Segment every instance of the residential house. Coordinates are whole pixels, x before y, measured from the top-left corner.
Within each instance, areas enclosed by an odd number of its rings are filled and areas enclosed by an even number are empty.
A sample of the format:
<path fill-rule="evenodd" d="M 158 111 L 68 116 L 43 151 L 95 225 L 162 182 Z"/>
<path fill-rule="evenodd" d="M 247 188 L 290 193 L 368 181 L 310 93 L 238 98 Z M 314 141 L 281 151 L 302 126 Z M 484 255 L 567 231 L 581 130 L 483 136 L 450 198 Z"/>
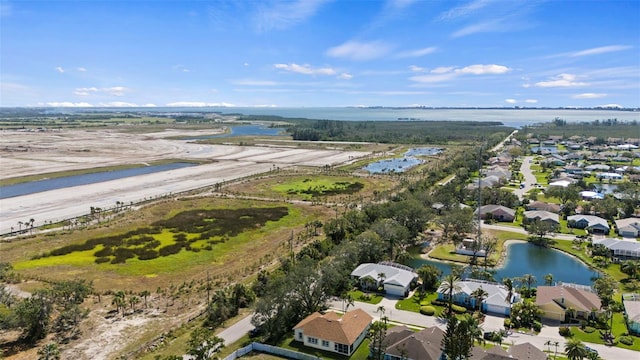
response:
<path fill-rule="evenodd" d="M 479 304 L 480 310 L 486 313 L 509 316 L 512 304 L 520 301 L 520 294 L 513 292 L 510 295 L 506 286 L 496 283 L 479 280 L 470 279 L 458 282 L 460 289 L 461 290 L 453 294 L 453 302 L 460 305 L 473 309 L 477 309 Z M 478 304 L 478 300 L 471 295 L 479 288 L 481 288 L 489 295 Z M 448 292 L 441 286 L 437 291 L 439 300 L 448 301 Z"/>
<path fill-rule="evenodd" d="M 479 211 L 481 219 L 486 219 L 491 218 L 503 222 L 513 222 L 515 215 L 515 210 L 501 205 L 490 204 L 492 205 L 485 205 L 480 207 Z M 475 214 L 478 215 L 478 210 L 476 210 Z"/>
<path fill-rule="evenodd" d="M 595 174 L 597 179 L 612 180 L 621 180 L 623 177 L 624 176 L 620 174 L 615 172 L 600 172 Z"/>
<path fill-rule="evenodd" d="M 581 191 L 580 193 L 579 191 L 579 196 L 584 200 L 589 200 L 600 199 L 600 200 L 604 199 L 604 194 L 602 193 L 597 192 L 593 191 Z"/>
<path fill-rule="evenodd" d="M 368 313 L 361 309 L 356 309 L 345 313 L 342 317 L 334 312 L 328 312 L 324 314 L 317 312 L 310 315 L 298 323 L 294 328 L 294 339 L 303 343 L 304 346 L 310 347 L 349 356 L 354 353 L 367 334 L 373 319 Z"/>
<path fill-rule="evenodd" d="M 441 346 L 442 340 L 445 335 L 444 331 L 437 327 L 432 327 L 426 328 L 418 332 L 414 332 L 403 326 L 394 327 L 389 330 L 385 339 L 385 344 L 389 344 L 385 349 L 384 360 L 438 360 L 443 358 Z M 400 335 L 406 335 L 401 338 Z"/>
<path fill-rule="evenodd" d="M 456 254 L 466 255 L 469 256 L 486 257 L 486 250 L 482 249 L 479 243 L 477 243 L 476 239 L 468 238 L 462 241 L 459 246 L 455 249 Z"/>
<path fill-rule="evenodd" d="M 640 259 L 640 242 L 633 240 L 624 240 L 609 238 L 602 239 L 594 239 L 592 242 L 594 245 L 599 244 L 603 245 L 610 250 L 612 256 L 618 259 Z"/>
<path fill-rule="evenodd" d="M 564 166 L 563 171 L 568 174 L 581 175 L 583 174 L 583 170 L 581 167 L 572 165 L 566 165 L 568 166 Z"/>
<path fill-rule="evenodd" d="M 385 338 L 386 349 L 384 356 L 384 360 L 438 360 L 445 359 L 442 348 L 442 341 L 445 336 L 445 332 L 437 327 L 429 327 L 417 332 L 411 330 L 405 326 L 396 326 L 389 329 Z M 547 360 L 547 355 L 541 350 L 528 343 L 513 345 L 506 350 L 499 346 L 495 346 L 488 349 L 476 345 L 472 348 L 470 360 L 511 360 L 515 359 L 524 360 Z"/>
<path fill-rule="evenodd" d="M 594 165 L 589 165 L 585 167 L 585 170 L 588 171 L 608 171 L 610 170 L 610 166 L 609 165 L 599 164 L 592 164 Z"/>
<path fill-rule="evenodd" d="M 561 209 L 560 205 L 551 203 L 548 203 L 540 201 L 531 201 L 527 206 L 527 210 L 534 211 L 532 210 L 537 210 L 546 211 L 554 213 L 559 213 Z"/>
<path fill-rule="evenodd" d="M 552 286 L 538 286 L 536 296 L 536 304 L 543 313 L 542 318 L 549 321 L 565 322 L 565 320 L 582 319 L 586 319 L 593 318 L 600 310 L 601 306 L 601 302 L 597 294 L 584 287 L 574 286 L 567 284 Z"/>
<path fill-rule="evenodd" d="M 535 222 L 539 222 L 548 224 L 557 229 L 560 225 L 560 221 L 558 213 L 553 213 L 548 211 L 540 210 L 531 210 L 523 212 L 523 223 L 527 224 Z"/>
<path fill-rule="evenodd" d="M 411 267 L 406 266 L 389 262 L 382 262 L 377 264 L 371 263 L 365 263 L 361 264 L 351 273 L 351 277 L 359 280 L 361 286 L 365 286 L 366 282 L 365 278 L 370 278 L 379 286 L 383 286 L 386 294 L 397 296 L 407 296 L 413 284 L 417 284 L 418 276 Z"/>
<path fill-rule="evenodd" d="M 616 230 L 619 235 L 623 237 L 629 237 L 636 238 L 640 236 L 640 218 L 631 217 L 629 218 L 615 220 Z"/>
<path fill-rule="evenodd" d="M 640 335 L 640 294 L 623 294 L 622 301 L 625 311 L 628 332 L 636 335 Z"/>
<path fill-rule="evenodd" d="M 607 220 L 597 216 L 591 215 L 581 215 L 573 215 L 567 217 L 568 223 L 568 227 L 583 229 L 586 229 L 589 233 L 596 234 L 608 234 L 610 230 Z"/>

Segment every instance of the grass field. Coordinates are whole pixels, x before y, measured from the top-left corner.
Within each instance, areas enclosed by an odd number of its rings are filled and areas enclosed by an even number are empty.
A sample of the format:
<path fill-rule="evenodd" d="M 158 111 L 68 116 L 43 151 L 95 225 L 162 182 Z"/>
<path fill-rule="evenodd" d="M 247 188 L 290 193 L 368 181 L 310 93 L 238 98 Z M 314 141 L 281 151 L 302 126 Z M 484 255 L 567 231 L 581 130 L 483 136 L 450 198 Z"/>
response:
<path fill-rule="evenodd" d="M 223 279 L 227 277 L 249 275 L 259 267 L 277 260 L 279 253 L 286 251 L 285 245 L 292 233 L 302 232 L 305 223 L 330 216 L 332 210 L 321 206 L 294 205 L 279 203 L 229 199 L 195 198 L 181 201 L 166 201 L 126 214 L 106 225 L 83 230 L 76 230 L 44 234 L 10 243 L 2 244 L 3 260 L 10 262 L 18 272 L 27 278 L 44 279 L 65 279 L 71 276 L 93 280 L 98 290 L 154 288 L 158 286 L 195 277 L 202 277 L 208 270 L 213 278 Z M 96 263 L 96 252 L 104 249 L 104 244 L 79 251 L 73 251 L 57 256 L 40 257 L 54 250 L 72 245 L 81 247 L 90 240 L 126 233 L 152 223 L 169 219 L 181 213 L 200 209 L 233 211 L 240 209 L 274 208 L 284 206 L 288 214 L 274 221 L 256 223 L 250 220 L 247 227 L 233 234 L 213 235 L 212 240 L 224 237 L 224 241 L 209 244 L 210 239 L 194 240 L 202 234 L 195 232 L 184 232 L 190 247 L 197 251 L 188 251 L 184 248 L 168 256 L 160 256 L 150 260 L 141 260 L 135 257 L 126 259 L 124 263 Z M 176 231 L 165 228 L 160 232 L 150 235 L 158 244 L 155 249 L 175 243 Z"/>

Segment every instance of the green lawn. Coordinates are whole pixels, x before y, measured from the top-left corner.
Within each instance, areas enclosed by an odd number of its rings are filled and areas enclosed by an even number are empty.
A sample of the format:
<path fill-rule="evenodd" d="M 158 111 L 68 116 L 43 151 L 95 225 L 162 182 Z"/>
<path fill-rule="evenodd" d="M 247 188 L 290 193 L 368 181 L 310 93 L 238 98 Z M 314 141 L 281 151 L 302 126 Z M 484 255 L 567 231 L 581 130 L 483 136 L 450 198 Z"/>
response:
<path fill-rule="evenodd" d="M 597 330 L 591 333 L 587 333 L 582 331 L 579 327 L 574 327 L 572 330 L 572 338 L 580 339 L 580 341 L 598 344 L 604 344 L 600 336 L 600 332 Z M 627 333 L 627 328 L 624 319 L 623 315 L 620 313 L 613 313 L 613 326 L 612 333 L 615 337 L 615 339 L 619 339 L 620 335 Z M 636 351 L 640 351 L 640 337 L 633 337 L 634 343 L 630 346 L 622 344 L 618 342 L 617 347 L 619 347 Z"/>
<path fill-rule="evenodd" d="M 359 290 L 354 290 L 349 292 L 349 294 L 354 300 L 371 304 L 377 304 L 381 302 L 383 298 L 383 296 L 374 292 L 369 292 L 365 293 Z"/>
<path fill-rule="evenodd" d="M 396 309 L 409 311 L 419 313 L 420 307 L 420 303 L 427 303 L 437 309 L 436 310 L 436 315 L 441 314 L 445 307 L 435 305 L 431 305 L 431 301 L 437 299 L 437 292 L 427 293 L 425 297 L 420 298 L 417 291 L 411 298 L 404 299 L 400 300 L 396 303 Z"/>

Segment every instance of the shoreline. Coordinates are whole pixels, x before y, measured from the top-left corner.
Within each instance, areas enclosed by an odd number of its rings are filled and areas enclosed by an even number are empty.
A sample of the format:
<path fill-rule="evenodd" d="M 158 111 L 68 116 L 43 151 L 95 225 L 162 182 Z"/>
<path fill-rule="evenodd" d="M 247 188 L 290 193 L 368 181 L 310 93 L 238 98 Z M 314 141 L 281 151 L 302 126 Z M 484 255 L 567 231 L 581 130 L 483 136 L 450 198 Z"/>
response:
<path fill-rule="evenodd" d="M 527 243 L 527 240 L 514 239 L 510 239 L 503 242 L 503 249 L 496 264 L 492 266 L 488 266 L 488 268 L 493 269 L 499 269 L 504 267 L 508 252 L 508 247 L 513 244 L 518 243 Z M 420 259 L 426 260 L 443 263 L 449 264 L 453 264 L 465 266 L 470 264 L 467 262 L 463 262 L 448 260 L 444 260 L 433 258 L 428 255 L 435 249 L 431 249 L 428 253 L 420 254 Z"/>

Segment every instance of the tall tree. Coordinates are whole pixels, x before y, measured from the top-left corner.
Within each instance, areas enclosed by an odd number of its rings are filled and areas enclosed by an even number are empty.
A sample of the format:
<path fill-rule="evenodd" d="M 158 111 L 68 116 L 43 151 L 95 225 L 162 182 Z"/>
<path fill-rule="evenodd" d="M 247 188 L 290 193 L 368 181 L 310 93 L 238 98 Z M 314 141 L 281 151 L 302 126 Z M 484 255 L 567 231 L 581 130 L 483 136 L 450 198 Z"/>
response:
<path fill-rule="evenodd" d="M 553 275 L 550 273 L 549 273 L 544 276 L 545 284 L 547 286 L 552 286 L 553 284 Z"/>
<path fill-rule="evenodd" d="M 217 357 L 212 357 L 224 347 L 224 340 L 214 335 L 213 331 L 208 329 L 209 328 L 197 327 L 191 334 L 187 346 L 187 354 L 192 356 L 194 360 L 205 360 L 214 358 L 217 359 Z"/>
<path fill-rule="evenodd" d="M 447 359 L 455 360 L 462 359 L 467 359 L 471 357 L 471 350 L 473 347 L 473 333 L 466 318 L 461 321 L 455 316 L 451 316 L 448 320 L 446 331 L 441 343 L 441 349 L 446 356 Z"/>
<path fill-rule="evenodd" d="M 531 297 L 532 295 L 532 291 L 531 293 L 532 286 L 536 284 L 537 280 L 535 276 L 531 274 L 524 274 L 522 278 L 523 282 L 527 285 L 527 297 Z"/>
<path fill-rule="evenodd" d="M 482 288 L 482 286 L 481 286 L 475 290 L 470 294 L 471 298 L 475 299 L 475 304 L 478 310 L 482 309 L 481 308 L 482 302 L 489 295 L 487 291 Z"/>
<path fill-rule="evenodd" d="M 453 296 L 461 290 L 460 283 L 459 285 L 460 278 L 452 272 L 444 277 L 443 281 L 441 283 L 441 287 L 443 292 L 447 293 L 448 308 L 447 313 L 450 318 L 452 314 Z"/>
<path fill-rule="evenodd" d="M 421 266 L 421 267 L 417 269 L 417 273 L 421 281 L 421 285 L 422 291 L 434 290 L 437 283 L 439 279 L 442 274 L 442 271 L 433 265 L 426 264 Z"/>

